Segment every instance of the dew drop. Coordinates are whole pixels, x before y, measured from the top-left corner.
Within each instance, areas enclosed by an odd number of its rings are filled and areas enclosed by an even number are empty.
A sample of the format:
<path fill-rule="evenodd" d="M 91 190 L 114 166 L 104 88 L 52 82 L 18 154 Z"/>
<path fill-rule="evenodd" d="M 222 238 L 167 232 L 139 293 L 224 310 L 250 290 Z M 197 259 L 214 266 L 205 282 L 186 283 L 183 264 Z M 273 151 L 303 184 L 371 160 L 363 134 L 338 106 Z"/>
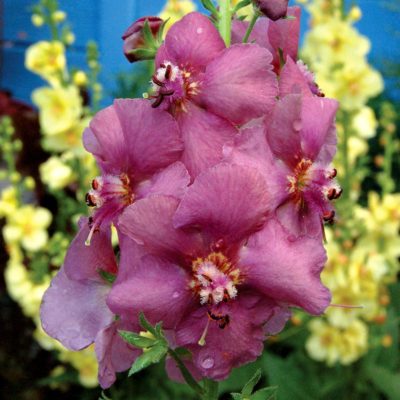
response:
<path fill-rule="evenodd" d="M 293 129 L 297 131 L 300 131 L 302 127 L 302 123 L 301 120 L 295 120 L 293 123 Z"/>
<path fill-rule="evenodd" d="M 178 298 L 180 296 L 179 291 L 178 293 L 177 291 L 173 293 L 172 296 L 174 299 Z"/>
<path fill-rule="evenodd" d="M 196 30 L 197 34 L 202 34 L 203 32 L 203 28 L 202 29 L 201 27 L 197 28 L 197 32 Z"/>
<path fill-rule="evenodd" d="M 214 365 L 214 359 L 210 357 L 205 357 L 201 363 L 201 366 L 206 369 L 209 369 L 213 367 Z"/>

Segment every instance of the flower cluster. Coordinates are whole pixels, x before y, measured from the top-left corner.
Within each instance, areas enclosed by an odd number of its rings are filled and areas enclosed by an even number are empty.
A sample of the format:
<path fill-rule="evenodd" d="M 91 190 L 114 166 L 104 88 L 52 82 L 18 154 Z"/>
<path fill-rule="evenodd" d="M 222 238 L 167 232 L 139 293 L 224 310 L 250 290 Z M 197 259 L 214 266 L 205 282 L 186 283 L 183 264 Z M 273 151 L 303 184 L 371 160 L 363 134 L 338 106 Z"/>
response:
<path fill-rule="evenodd" d="M 83 136 L 84 146 L 96 159 L 100 172 L 93 180 L 85 201 L 94 210 L 89 218 L 81 218 L 78 233 L 69 248 L 63 266 L 44 295 L 41 311 L 42 326 L 46 332 L 70 349 L 80 350 L 94 343 L 99 364 L 99 382 L 106 389 L 115 381 L 115 373 L 128 369 L 141 352 L 120 338 L 119 330 L 139 332 L 138 316 L 142 312 L 153 325 L 161 320 L 171 348 L 184 347 L 192 354 L 184 362 L 196 378 L 225 379 L 233 368 L 254 360 L 261 354 L 266 337 L 281 330 L 289 317 L 291 307 L 301 308 L 314 315 L 322 314 L 330 302 L 330 292 L 321 284 L 320 273 L 326 261 L 326 253 L 323 245 L 324 223 L 333 224 L 335 217 L 333 202 L 342 194 L 331 162 L 336 150 L 335 120 L 337 101 L 323 97 L 304 64 L 297 59 L 299 8 L 288 8 L 290 18 L 274 21 L 262 16 L 246 44 L 241 42 L 250 23 L 235 19 L 232 29 L 233 44 L 228 47 L 209 18 L 197 12 L 188 14 L 170 28 L 156 55 L 150 91 L 147 99 L 119 99 L 95 116 Z M 181 379 L 173 361 L 169 360 L 167 366 L 171 378 Z M 111 238 L 112 225 L 118 232 L 118 253 L 114 249 Z"/>

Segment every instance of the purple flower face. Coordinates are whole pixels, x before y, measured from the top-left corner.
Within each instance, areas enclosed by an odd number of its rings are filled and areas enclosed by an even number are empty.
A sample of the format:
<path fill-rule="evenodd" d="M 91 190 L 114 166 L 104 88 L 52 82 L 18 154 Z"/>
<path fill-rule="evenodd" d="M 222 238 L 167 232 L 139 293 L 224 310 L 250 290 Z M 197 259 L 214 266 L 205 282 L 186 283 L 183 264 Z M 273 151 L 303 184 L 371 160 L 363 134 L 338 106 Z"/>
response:
<path fill-rule="evenodd" d="M 266 220 L 269 210 L 268 190 L 264 177 L 255 169 L 250 167 L 220 164 L 199 175 L 180 202 L 172 197 L 152 196 L 127 208 L 120 218 L 120 229 L 144 248 L 148 254 L 135 264 L 126 259 L 121 265 L 120 274 L 108 297 L 108 305 L 114 313 L 132 318 L 142 310 L 152 323 L 163 320 L 165 328 L 175 330 L 176 345 L 186 347 L 192 352 L 194 365 L 201 375 L 215 379 L 224 379 L 232 368 L 255 359 L 261 353 L 266 335 L 281 330 L 289 314 L 287 306 L 297 306 L 319 315 L 330 302 L 329 292 L 320 283 L 319 273 L 325 261 L 325 253 L 319 241 L 307 238 L 295 243 L 288 241 L 282 228 L 272 219 Z M 298 254 L 307 253 L 307 257 L 298 257 Z"/>
<path fill-rule="evenodd" d="M 252 165 L 261 171 L 268 185 L 272 200 L 271 206 L 280 222 L 292 238 L 304 235 L 321 238 L 323 222 L 333 222 L 335 214 L 331 201 L 341 196 L 341 190 L 335 179 L 336 171 L 331 165 L 336 148 L 336 133 L 334 124 L 337 107 L 337 101 L 314 96 L 309 92 L 308 97 L 300 95 L 288 95 L 279 101 L 267 124 L 261 122 L 257 125 L 244 129 L 233 145 L 225 147 L 224 153 L 227 160 L 242 165 Z"/>
<path fill-rule="evenodd" d="M 95 178 L 92 183 L 92 188 L 88 193 L 86 199 L 88 205 L 95 208 L 91 221 L 91 229 L 88 239 L 89 244 L 92 236 L 102 223 L 108 224 L 115 220 L 125 207 L 146 195 L 142 189 L 149 186 L 148 181 L 163 168 L 167 167 L 179 159 L 182 151 L 182 144 L 179 138 L 177 124 L 169 114 L 161 110 L 154 110 L 146 100 L 116 100 L 113 105 L 103 110 L 97 114 L 84 134 L 84 146 L 95 156 L 102 173 L 100 177 Z M 175 167 L 172 173 L 176 173 L 175 178 L 171 180 L 171 189 L 181 181 L 182 172 Z M 163 172 L 171 175 L 171 171 Z"/>

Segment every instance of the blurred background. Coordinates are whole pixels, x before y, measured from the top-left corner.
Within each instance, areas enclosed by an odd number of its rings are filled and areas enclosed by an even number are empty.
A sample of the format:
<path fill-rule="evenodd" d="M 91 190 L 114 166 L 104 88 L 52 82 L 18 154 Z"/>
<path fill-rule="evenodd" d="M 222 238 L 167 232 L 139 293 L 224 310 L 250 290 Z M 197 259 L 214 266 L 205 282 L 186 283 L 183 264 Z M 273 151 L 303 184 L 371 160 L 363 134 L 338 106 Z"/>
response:
<path fill-rule="evenodd" d="M 130 379 L 123 375 L 112 389 L 103 394 L 97 383 L 97 365 L 92 347 L 78 353 L 68 351 L 44 334 L 39 324 L 39 309 L 41 298 L 51 279 L 62 263 L 65 252 L 75 232 L 77 219 L 88 212 L 84 199 L 92 179 L 97 173 L 95 162 L 82 148 L 81 135 L 94 113 L 117 97 L 140 97 L 147 91 L 152 69 L 152 62 L 129 64 L 123 55 L 121 35 L 136 18 L 149 15 L 158 15 L 173 22 L 194 9 L 203 11 L 200 1 L 182 0 L 0 0 L 0 247 L 0 399 L 193 399 L 192 394 L 182 385 L 169 382 L 160 364 Z M 400 4 L 398 0 L 299 0 L 288 3 L 302 8 L 300 57 L 315 74 L 316 80 L 326 96 L 339 99 L 341 106 L 337 121 L 339 148 L 335 164 L 344 194 L 337 206 L 339 218 L 336 224 L 326 229 L 329 260 L 322 278 L 333 294 L 333 303 L 363 307 L 352 309 L 330 307 L 322 318 L 313 318 L 296 311 L 286 329 L 278 336 L 267 341 L 265 354 L 254 364 L 235 371 L 230 379 L 221 385 L 221 399 L 228 399 L 230 392 L 239 390 L 257 368 L 263 369 L 264 378 L 260 385 L 278 385 L 278 399 L 400 399 L 400 365 L 399 342 L 400 286 L 398 282 L 400 247 L 400 161 L 399 128 L 400 78 Z M 252 8 L 240 11 L 244 18 L 252 14 Z"/>

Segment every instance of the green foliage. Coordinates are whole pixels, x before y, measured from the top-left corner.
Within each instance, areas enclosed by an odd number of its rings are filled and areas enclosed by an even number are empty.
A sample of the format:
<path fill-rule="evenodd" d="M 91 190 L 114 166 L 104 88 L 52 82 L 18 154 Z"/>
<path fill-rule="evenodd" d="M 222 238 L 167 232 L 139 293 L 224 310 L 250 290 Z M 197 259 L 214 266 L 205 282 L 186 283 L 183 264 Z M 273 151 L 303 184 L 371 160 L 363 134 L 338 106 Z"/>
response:
<path fill-rule="evenodd" d="M 254 392 L 254 387 L 258 384 L 260 380 L 262 375 L 261 373 L 261 369 L 258 369 L 254 375 L 245 385 L 240 393 L 231 393 L 233 400 L 276 400 L 277 387 L 269 387 L 263 388 Z"/>

